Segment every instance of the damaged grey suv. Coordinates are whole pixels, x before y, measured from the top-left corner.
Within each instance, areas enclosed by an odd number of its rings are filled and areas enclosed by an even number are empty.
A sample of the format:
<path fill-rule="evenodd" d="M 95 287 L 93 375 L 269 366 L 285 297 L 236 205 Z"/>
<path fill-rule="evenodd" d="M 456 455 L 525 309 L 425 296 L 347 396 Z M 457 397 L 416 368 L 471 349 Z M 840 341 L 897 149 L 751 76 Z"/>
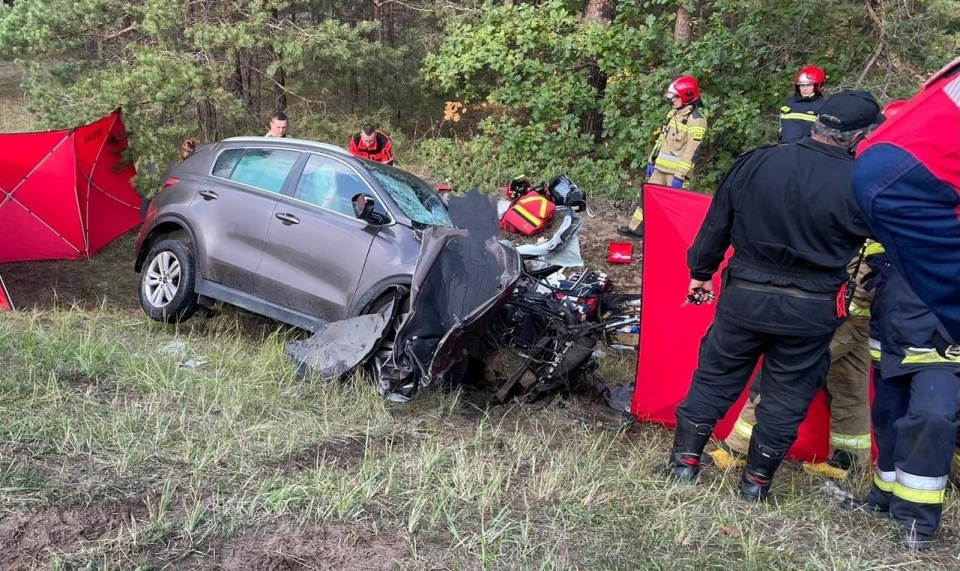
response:
<path fill-rule="evenodd" d="M 407 295 L 421 246 L 421 231 L 430 226 L 452 226 L 443 201 L 427 183 L 400 169 L 356 158 L 342 148 L 304 140 L 256 137 L 238 137 L 201 147 L 184 161 L 168 170 L 161 190 L 146 206 L 145 220 L 136 243 L 135 270 L 140 273 L 139 298 L 144 312 L 155 321 L 178 322 L 189 318 L 200 308 L 221 301 L 300 328 L 317 330 L 327 323 L 373 312 Z"/>

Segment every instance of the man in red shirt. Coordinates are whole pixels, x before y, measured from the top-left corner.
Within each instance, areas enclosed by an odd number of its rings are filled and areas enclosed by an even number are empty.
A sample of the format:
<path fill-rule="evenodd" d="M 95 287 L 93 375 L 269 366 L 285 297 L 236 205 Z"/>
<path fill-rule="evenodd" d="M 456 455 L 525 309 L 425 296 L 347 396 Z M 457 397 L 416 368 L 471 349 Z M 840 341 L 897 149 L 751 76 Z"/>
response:
<path fill-rule="evenodd" d="M 372 124 L 365 124 L 360 131 L 351 137 L 349 144 L 349 149 L 350 153 L 358 157 L 391 165 L 394 163 L 392 144 L 389 137 L 383 132 L 377 129 Z"/>

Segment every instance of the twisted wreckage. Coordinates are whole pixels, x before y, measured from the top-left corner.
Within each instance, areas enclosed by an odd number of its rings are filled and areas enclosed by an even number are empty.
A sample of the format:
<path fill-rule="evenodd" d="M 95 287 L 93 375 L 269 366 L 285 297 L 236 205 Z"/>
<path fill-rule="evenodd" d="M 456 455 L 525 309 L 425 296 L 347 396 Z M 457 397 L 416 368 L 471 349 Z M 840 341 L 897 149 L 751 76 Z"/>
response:
<path fill-rule="evenodd" d="M 390 400 L 407 401 L 420 389 L 444 382 L 457 382 L 477 367 L 487 368 L 499 402 L 520 396 L 531 399 L 572 385 L 596 368 L 594 357 L 598 341 L 619 331 L 636 331 L 639 323 L 639 295 L 610 295 L 610 283 L 603 274 L 585 271 L 566 280 L 558 270 L 582 265 L 577 235 L 583 224 L 577 213 L 561 205 L 557 210 L 559 223 L 552 237 L 543 243 L 517 246 L 499 238 L 498 213 L 493 198 L 473 189 L 464 196 L 450 198 L 448 208 L 453 227 L 430 227 L 423 231 L 421 252 L 408 295 L 398 295 L 375 313 L 329 324 L 307 339 L 288 343 L 287 351 L 302 377 L 336 378 L 362 366 L 376 379 L 379 391 Z"/>

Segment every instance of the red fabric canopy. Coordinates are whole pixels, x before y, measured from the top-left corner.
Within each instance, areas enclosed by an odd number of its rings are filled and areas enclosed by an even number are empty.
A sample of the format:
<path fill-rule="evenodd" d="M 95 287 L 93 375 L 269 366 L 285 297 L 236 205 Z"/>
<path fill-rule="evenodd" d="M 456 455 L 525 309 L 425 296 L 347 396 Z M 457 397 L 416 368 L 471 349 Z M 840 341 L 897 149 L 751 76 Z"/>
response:
<path fill-rule="evenodd" d="M 11 303 L 5 286 L 3 282 L 2 277 L 0 277 L 0 311 L 12 311 L 13 309 L 12 303 Z"/>
<path fill-rule="evenodd" d="M 631 410 L 640 420 L 675 426 L 675 408 L 686 396 L 698 359 L 699 343 L 713 320 L 715 305 L 687 306 L 681 308 L 690 279 L 686 261 L 686 252 L 693 242 L 710 204 L 711 196 L 654 185 L 644 185 L 644 201 L 643 290 L 638 368 L 633 402 Z M 829 452 L 829 414 L 822 390 L 812 404 L 807 418 L 801 426 L 797 441 L 788 454 L 791 458 L 807 461 L 825 459 Z M 724 439 L 729 433 L 748 395 L 747 389 L 718 424 L 714 432 L 715 438 Z M 714 285 L 720 286 L 718 274 Z"/>
<path fill-rule="evenodd" d="M 139 208 L 141 200 L 129 180 L 137 173 L 133 166 L 123 163 L 122 154 L 128 144 L 120 109 L 91 124 L 66 130 L 34 133 L 0 134 L 0 229 L 0 263 L 39 260 L 88 258 L 109 243 L 141 222 Z"/>

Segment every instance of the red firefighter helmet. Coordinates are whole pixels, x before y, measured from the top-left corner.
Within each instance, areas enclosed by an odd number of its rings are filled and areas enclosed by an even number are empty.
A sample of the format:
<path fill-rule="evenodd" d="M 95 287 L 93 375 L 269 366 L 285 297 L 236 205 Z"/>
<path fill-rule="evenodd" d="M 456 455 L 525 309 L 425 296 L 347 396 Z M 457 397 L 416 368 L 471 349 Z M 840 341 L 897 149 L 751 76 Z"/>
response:
<path fill-rule="evenodd" d="M 882 112 L 883 116 L 887 119 L 893 118 L 896 114 L 900 112 L 905 105 L 907 104 L 907 100 L 894 100 L 887 104 L 887 106 L 883 108 Z"/>
<path fill-rule="evenodd" d="M 681 76 L 672 82 L 666 91 L 667 96 L 679 96 L 682 104 L 685 105 L 692 103 L 700 98 L 700 92 L 697 80 L 692 76 Z"/>
<path fill-rule="evenodd" d="M 505 189 L 507 198 L 512 201 L 518 199 L 533 189 L 532 183 L 527 179 L 525 175 L 519 175 L 513 179 L 507 184 Z"/>
<path fill-rule="evenodd" d="M 813 84 L 815 94 L 820 95 L 826 79 L 825 72 L 820 68 L 816 66 L 807 66 L 798 71 L 794 82 L 796 95 L 800 95 L 799 85 L 803 84 Z"/>

